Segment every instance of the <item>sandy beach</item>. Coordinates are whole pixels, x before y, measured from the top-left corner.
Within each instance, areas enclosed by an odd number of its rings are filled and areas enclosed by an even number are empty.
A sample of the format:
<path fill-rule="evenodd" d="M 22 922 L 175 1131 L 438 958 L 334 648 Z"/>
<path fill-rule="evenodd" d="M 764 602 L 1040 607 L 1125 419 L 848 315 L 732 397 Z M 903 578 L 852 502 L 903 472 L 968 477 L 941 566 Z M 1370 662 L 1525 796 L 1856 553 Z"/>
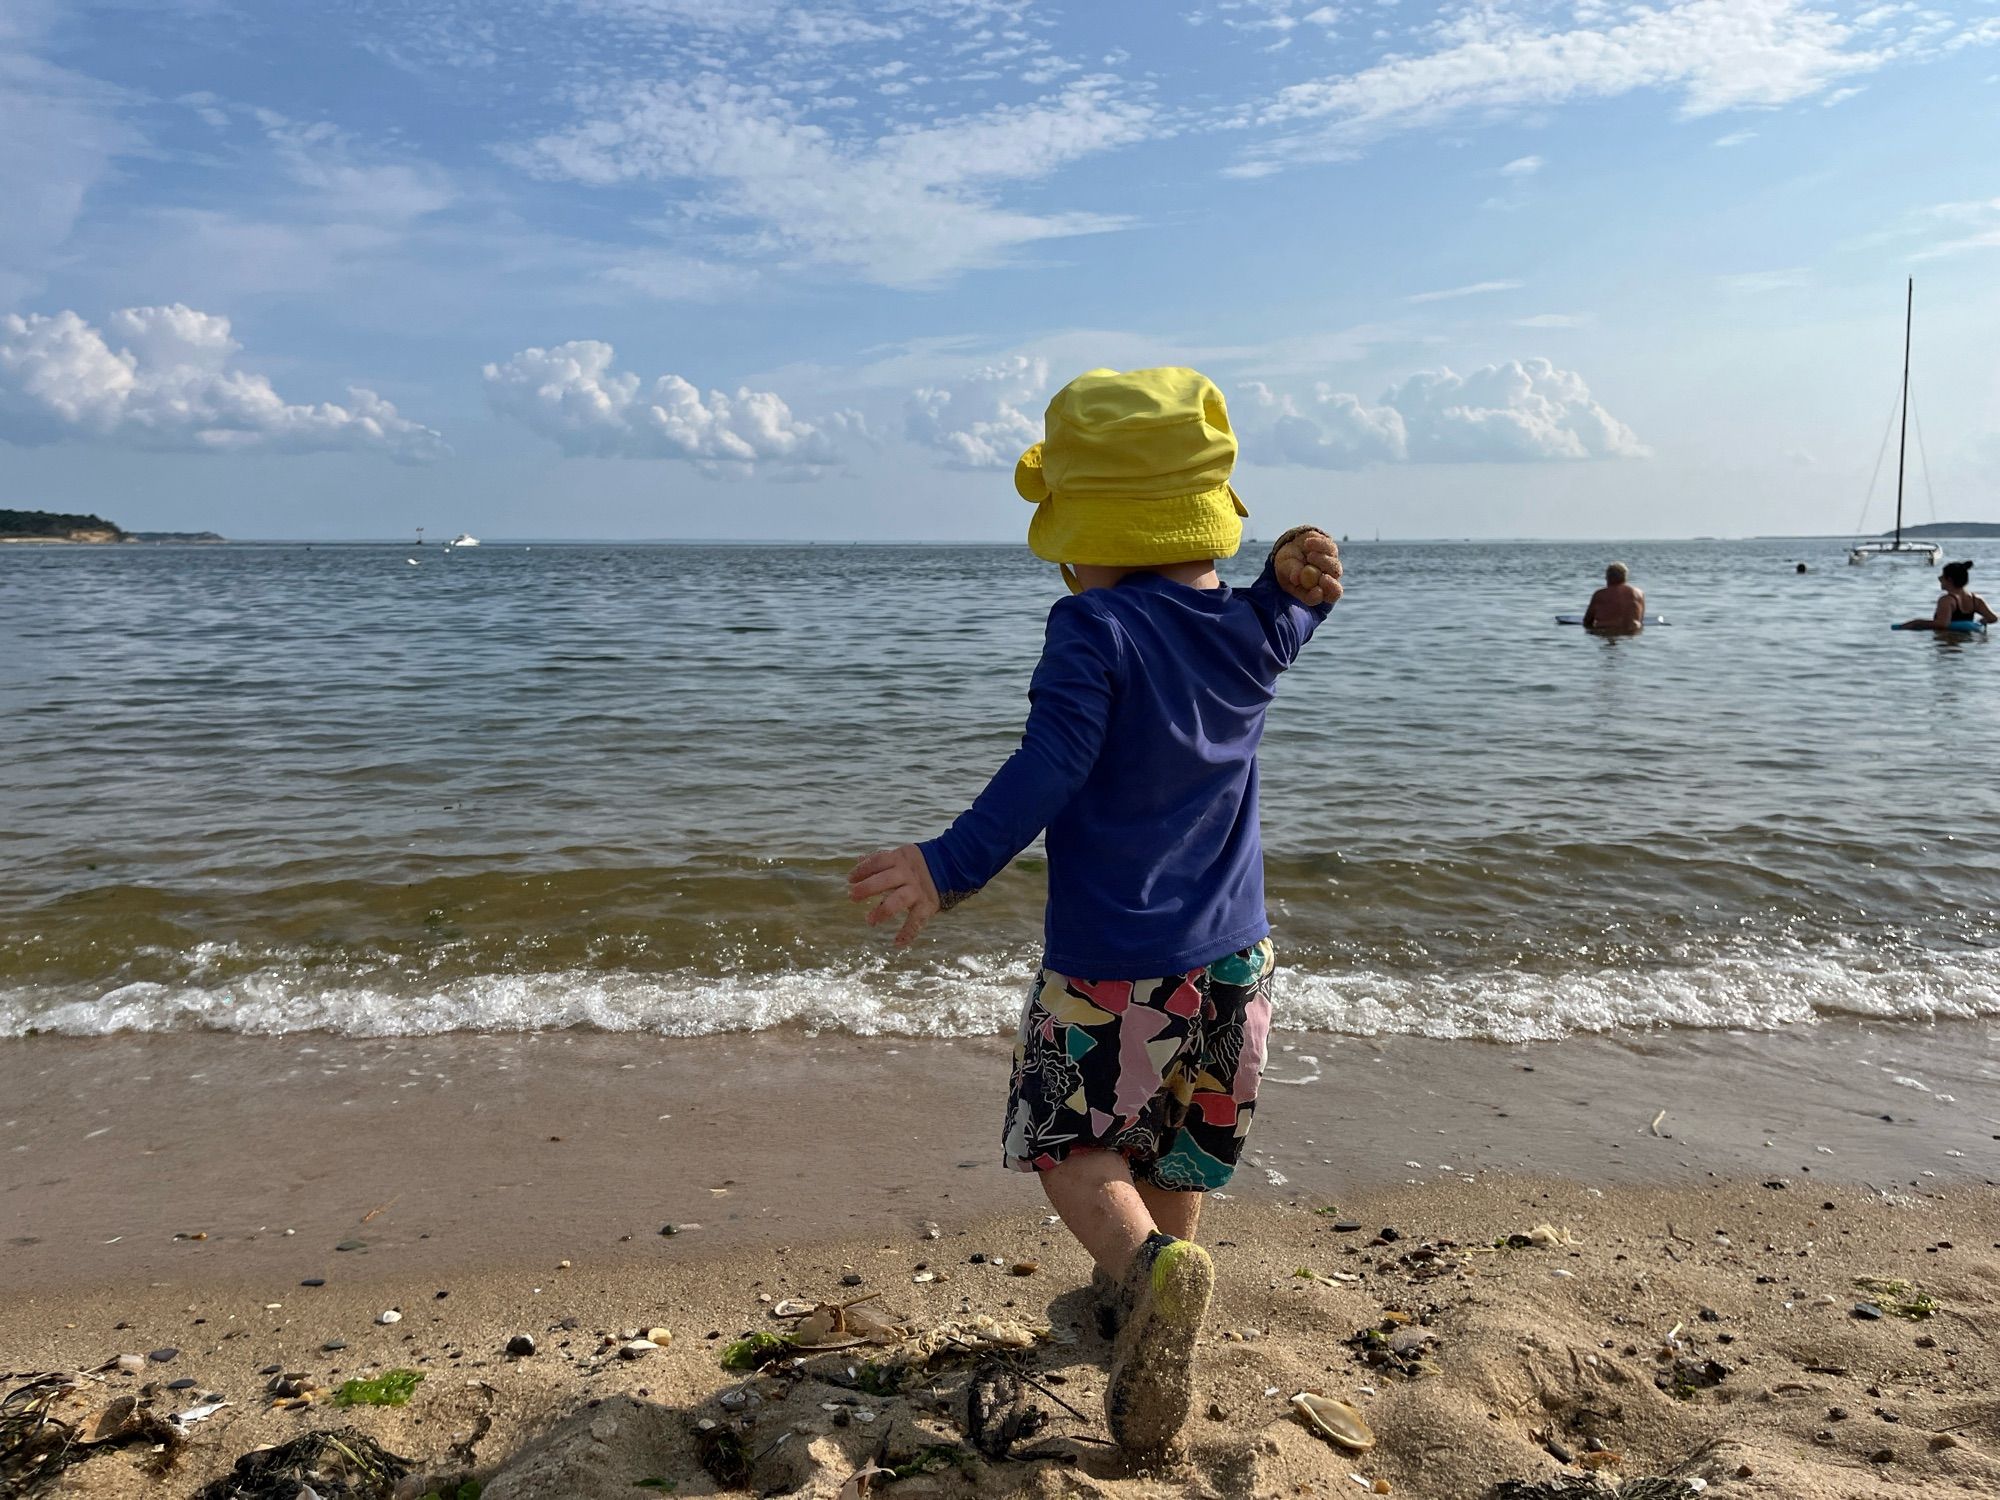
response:
<path fill-rule="evenodd" d="M 697 1452 L 700 1421 L 741 1433 L 748 1489 L 832 1496 L 870 1460 L 878 1495 L 1270 1495 L 1364 1493 L 1485 1498 L 1508 1480 L 1585 1484 L 1517 1494 L 1693 1494 L 1633 1482 L 1665 1475 L 1726 1495 L 2000 1494 L 2000 1201 L 1991 1192 L 1994 1039 L 1989 1027 L 1826 1026 L 1786 1035 L 1574 1040 L 1524 1048 L 1282 1036 L 1262 1149 L 1205 1225 L 1220 1274 L 1185 1451 L 1171 1464 L 1133 1474 L 1102 1441 L 1103 1346 L 1078 1290 L 1088 1270 L 1027 1183 L 992 1163 L 1002 1045 L 771 1036 L 685 1040 L 602 1035 L 404 1040 L 183 1036 L 21 1040 L 0 1051 L 8 1241 L 0 1352 L 11 1381 L 139 1356 L 137 1374 L 100 1369 L 54 1409 L 76 1420 L 130 1394 L 162 1414 L 229 1401 L 190 1428 L 164 1478 L 144 1442 L 94 1451 L 52 1493 L 193 1495 L 255 1447 L 350 1425 L 431 1475 L 474 1474 L 490 1498 L 725 1492 Z M 1035 1337 L 1011 1362 L 1029 1383 L 986 1392 L 1029 1430 L 984 1454 L 967 1431 L 971 1359 L 944 1356 L 886 1395 L 859 1372 L 893 1350 L 840 1350 L 759 1374 L 725 1372 L 717 1351 L 746 1331 L 784 1329 L 775 1307 L 873 1294 L 918 1333 L 988 1315 Z M 1304 1428 L 1286 1403 L 1300 1389 L 1350 1401 L 1377 1435 L 1372 1451 L 1344 1453 Z M 341 1382 L 401 1368 L 425 1375 L 407 1406 L 335 1408 Z M 666 1347 L 620 1357 L 623 1334 L 669 1330 Z M 274 1375 L 316 1395 L 296 1410 L 271 1405 Z M 1559 1242 L 1508 1244 L 1546 1224 Z"/>

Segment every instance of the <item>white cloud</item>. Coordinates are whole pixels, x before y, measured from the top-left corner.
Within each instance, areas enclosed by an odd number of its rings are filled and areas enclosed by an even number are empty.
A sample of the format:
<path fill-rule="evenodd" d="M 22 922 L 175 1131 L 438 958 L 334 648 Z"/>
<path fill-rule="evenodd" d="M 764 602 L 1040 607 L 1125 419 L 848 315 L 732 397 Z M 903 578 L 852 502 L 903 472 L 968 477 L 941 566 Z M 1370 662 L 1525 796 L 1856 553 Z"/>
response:
<path fill-rule="evenodd" d="M 761 465 L 805 471 L 837 463 L 840 455 L 829 429 L 849 430 L 858 423 L 847 413 L 818 426 L 795 417 L 783 398 L 769 391 L 703 392 L 677 374 L 662 375 L 643 388 L 639 375 L 613 370 L 614 348 L 603 342 L 582 339 L 547 349 L 529 347 L 502 363 L 487 363 L 483 373 L 489 403 L 497 413 L 518 421 L 573 456 L 683 459 L 717 472 L 746 472 Z"/>
<path fill-rule="evenodd" d="M 1758 132 L 1751 130 L 1740 130 L 1728 133 L 1715 139 L 1711 144 L 1720 148 L 1731 148 L 1745 144 L 1757 137 Z"/>
<path fill-rule="evenodd" d="M 1740 293 L 1757 294 L 1805 286 L 1811 283 L 1811 273 L 1806 267 L 1793 267 L 1724 275 L 1717 279 L 1726 289 Z"/>
<path fill-rule="evenodd" d="M 302 124 L 268 111 L 256 112 L 282 173 L 306 192 L 317 214 L 334 221 L 402 225 L 445 210 L 458 196 L 444 171 L 425 161 L 362 160 L 349 136 L 326 123 Z"/>
<path fill-rule="evenodd" d="M 1913 254 L 1910 258 L 1917 261 L 1932 260 L 1985 249 L 2000 249 L 2000 196 L 1992 199 L 1964 201 L 1935 205 L 1919 218 L 1927 233 L 1932 225 L 1942 224 L 1952 226 L 1950 237 L 1939 241 Z"/>
<path fill-rule="evenodd" d="M 390 403 L 366 388 L 350 388 L 348 404 L 295 405 L 282 400 L 265 376 L 234 367 L 241 347 L 232 336 L 228 319 L 178 305 L 128 308 L 110 315 L 102 332 L 71 310 L 48 316 L 0 315 L 0 439 L 28 445 L 85 440 L 151 450 L 207 452 L 377 451 L 403 462 L 428 462 L 450 452 L 437 432 L 402 417 Z"/>
<path fill-rule="evenodd" d="M 1881 66 L 1892 53 L 1855 46 L 1856 30 L 1829 11 L 1809 8 L 1802 0 L 1691 0 L 1682 4 L 1623 11 L 1623 19 L 1561 31 L 1543 30 L 1505 11 L 1480 6 L 1439 29 L 1440 48 L 1414 56 L 1392 56 L 1368 68 L 1287 87 L 1262 112 L 1262 121 L 1293 133 L 1259 147 L 1235 169 L 1238 175 L 1261 175 L 1285 160 L 1344 160 L 1373 139 L 1471 114 L 1484 116 L 1648 90 L 1680 94 L 1682 116 L 1694 117 L 1742 106 L 1774 106 L 1812 95 L 1847 76 Z"/>
<path fill-rule="evenodd" d="M 1499 169 L 1501 175 L 1508 177 L 1524 177 L 1533 175 L 1541 170 L 1545 163 L 1544 158 L 1538 155 L 1528 155 L 1509 161 Z"/>
<path fill-rule="evenodd" d="M 41 285 L 51 260 L 69 238 L 89 196 L 118 157 L 140 148 L 143 139 L 120 119 L 119 111 L 129 101 L 123 91 L 50 63 L 36 54 L 42 28 L 53 20 L 53 8 L 13 0 L 0 6 L 0 257 L 0 306 L 9 305 Z"/>
<path fill-rule="evenodd" d="M 1524 328 L 1553 329 L 1572 329 L 1585 326 L 1589 320 L 1580 315 L 1549 313 L 1526 316 L 1512 320 L 1513 326 Z"/>
<path fill-rule="evenodd" d="M 1513 280 L 1489 280 L 1446 289 L 1436 290 L 1409 295 L 1404 300 L 1414 305 L 1519 289 L 1524 284 Z"/>
<path fill-rule="evenodd" d="M 943 453 L 949 467 L 971 469 L 1012 467 L 1020 453 L 1043 436 L 1042 410 L 1049 392 L 1049 365 L 1045 358 L 1017 354 L 982 368 L 959 380 L 915 390 L 906 405 L 906 430 L 911 439 Z"/>
<path fill-rule="evenodd" d="M 1540 358 L 1483 367 L 1462 376 L 1448 369 L 1421 372 L 1390 388 L 1376 405 L 1321 383 L 1304 403 L 1255 382 L 1247 386 L 1263 425 L 1245 444 L 1246 456 L 1257 462 L 1352 470 L 1373 463 L 1523 462 L 1645 456 L 1649 451 L 1629 428 L 1594 401 L 1583 379 Z"/>
<path fill-rule="evenodd" d="M 733 246 L 743 252 L 839 268 L 886 285 L 925 287 L 963 270 L 1008 264 L 1019 248 L 1042 240 L 1118 229 L 1125 220 L 1095 212 L 1028 213 L 997 202 L 1000 185 L 1043 178 L 1068 162 L 1141 139 L 1152 115 L 1149 107 L 1121 100 L 1102 81 L 1080 81 L 1049 100 L 853 141 L 811 121 L 799 105 L 770 88 L 737 84 L 712 74 L 687 82 L 656 82 L 620 91 L 592 108 L 584 124 L 543 137 L 509 156 L 540 174 L 596 185 L 655 182 L 687 185 L 698 196 L 682 207 L 695 225 L 743 227 Z"/>

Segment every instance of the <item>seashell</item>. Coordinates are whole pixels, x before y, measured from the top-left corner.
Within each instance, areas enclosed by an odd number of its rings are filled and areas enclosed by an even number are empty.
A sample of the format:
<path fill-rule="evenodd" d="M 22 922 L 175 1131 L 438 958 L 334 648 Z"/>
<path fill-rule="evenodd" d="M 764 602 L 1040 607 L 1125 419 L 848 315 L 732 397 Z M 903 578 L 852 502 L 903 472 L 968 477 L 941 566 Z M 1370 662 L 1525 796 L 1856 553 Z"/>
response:
<path fill-rule="evenodd" d="M 1291 1403 L 1304 1423 L 1313 1431 L 1347 1451 L 1366 1452 L 1376 1444 L 1375 1436 L 1359 1412 L 1344 1402 L 1309 1391 L 1300 1391 L 1291 1398 Z"/>

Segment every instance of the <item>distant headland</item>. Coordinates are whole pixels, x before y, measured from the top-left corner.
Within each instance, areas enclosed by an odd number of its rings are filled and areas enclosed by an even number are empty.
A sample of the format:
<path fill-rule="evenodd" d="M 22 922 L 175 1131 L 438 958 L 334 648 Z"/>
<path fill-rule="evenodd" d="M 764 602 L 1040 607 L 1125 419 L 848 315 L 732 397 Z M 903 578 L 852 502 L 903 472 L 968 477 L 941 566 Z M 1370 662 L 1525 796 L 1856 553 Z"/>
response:
<path fill-rule="evenodd" d="M 128 532 L 114 523 L 95 515 L 0 509 L 0 543 L 156 543 L 171 542 L 220 543 L 226 539 L 214 532 Z"/>
<path fill-rule="evenodd" d="M 2000 536 L 2000 523 L 1986 522 L 1932 522 L 1901 527 L 1901 535 L 1908 537 L 1981 537 Z M 1892 534 L 1884 531 L 1885 536 Z"/>

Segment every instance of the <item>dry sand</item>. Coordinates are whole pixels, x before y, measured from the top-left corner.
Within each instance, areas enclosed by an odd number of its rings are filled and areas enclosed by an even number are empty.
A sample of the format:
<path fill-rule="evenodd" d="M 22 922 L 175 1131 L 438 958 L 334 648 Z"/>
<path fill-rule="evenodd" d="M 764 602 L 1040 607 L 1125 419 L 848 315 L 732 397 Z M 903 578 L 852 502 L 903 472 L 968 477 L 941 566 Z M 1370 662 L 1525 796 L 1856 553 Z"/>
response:
<path fill-rule="evenodd" d="M 101 1044 L 39 1039 L 0 1050 L 8 1249 L 0 1289 L 0 1365 L 15 1377 L 177 1348 L 170 1360 L 85 1381 L 69 1412 L 150 1388 L 156 1410 L 179 1411 L 213 1392 L 233 1403 L 193 1427 L 172 1471 L 151 1478 L 144 1447 L 105 1451 L 70 1469 L 56 1494 L 189 1496 L 255 1446 L 346 1423 L 410 1458 L 448 1468 L 466 1441 L 489 1500 L 545 1500 L 720 1491 L 696 1455 L 696 1423 L 743 1424 L 753 1487 L 828 1496 L 869 1459 L 896 1465 L 936 1448 L 940 1470 L 874 1486 L 878 1496 L 1332 1496 L 1368 1493 L 1485 1500 L 1503 1480 L 1619 1479 L 1679 1475 L 1720 1496 L 2000 1495 L 2000 1203 L 1982 1177 L 1995 1134 L 1990 1034 L 1856 1030 L 1781 1047 L 1697 1042 L 1698 1068 L 1643 1045 L 1348 1049 L 1356 1091 L 1332 1107 L 1305 1086 L 1273 1102 L 1274 1142 L 1242 1194 L 1214 1203 L 1205 1229 L 1220 1275 L 1183 1454 L 1135 1474 L 1102 1441 L 1103 1348 L 1079 1291 L 1088 1269 L 1019 1178 L 957 1166 L 990 1143 L 986 1076 L 991 1047 L 839 1042 L 816 1048 L 592 1038 L 578 1047 L 167 1038 Z M 948 1361 L 892 1398 L 845 1388 L 872 1350 L 818 1356 L 784 1374 L 729 1375 L 716 1356 L 730 1337 L 779 1324 L 764 1299 L 856 1297 L 872 1291 L 921 1329 L 986 1313 L 1046 1333 L 1018 1362 L 1046 1425 L 997 1461 L 966 1446 L 968 1364 Z M 1745 1090 L 1754 1070 L 1825 1077 L 1827 1048 L 1903 1048 L 1932 1065 L 1924 1094 L 1882 1071 L 1885 1111 L 1863 1075 L 1835 1099 Z M 270 1366 L 331 1388 L 398 1366 L 426 1374 L 407 1407 L 272 1410 L 264 1391 Z M 1285 1398 L 1307 1388 L 1353 1402 L 1380 1439 L 1367 1454 L 1340 1453 L 1290 1416 Z M 1863 1277 L 1900 1278 L 1936 1302 L 1928 1318 L 1856 1316 Z M 100 1157 L 91 1068 L 152 1080 L 110 1104 L 123 1153 Z M 658 1325 L 673 1331 L 668 1347 L 624 1360 L 602 1338 Z M 721 1120 L 664 1144 L 641 1128 L 676 1109 Z M 622 1062 L 662 1079 L 706 1078 L 701 1095 L 634 1086 Z M 459 1082 L 402 1088 L 419 1049 Z M 1503 1247 L 1543 1222 L 1571 1232 L 1575 1245 Z M 1586 1094 L 1600 1123 L 1588 1146 L 1561 1123 Z M 292 1065 L 302 1045 L 327 1062 L 326 1090 Z M 1383 1070 L 1401 1081 L 1343 1124 Z M 502 1352 L 522 1332 L 539 1346 L 523 1359 Z"/>

